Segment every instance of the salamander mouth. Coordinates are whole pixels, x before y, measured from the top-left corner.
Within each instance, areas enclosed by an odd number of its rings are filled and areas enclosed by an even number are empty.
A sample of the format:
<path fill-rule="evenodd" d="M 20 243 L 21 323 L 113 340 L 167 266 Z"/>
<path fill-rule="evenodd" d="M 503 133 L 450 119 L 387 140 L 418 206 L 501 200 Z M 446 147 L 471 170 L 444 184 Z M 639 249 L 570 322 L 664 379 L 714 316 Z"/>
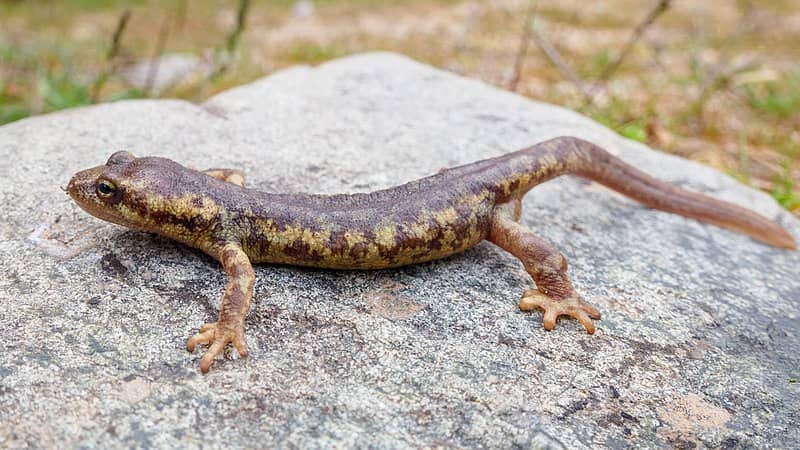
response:
<path fill-rule="evenodd" d="M 96 183 L 98 178 L 103 172 L 106 166 L 99 166 L 76 173 L 69 182 L 66 189 L 67 194 L 84 210 L 90 214 L 101 219 L 122 225 L 126 225 L 114 212 L 114 208 L 102 202 L 98 197 L 96 191 Z"/>

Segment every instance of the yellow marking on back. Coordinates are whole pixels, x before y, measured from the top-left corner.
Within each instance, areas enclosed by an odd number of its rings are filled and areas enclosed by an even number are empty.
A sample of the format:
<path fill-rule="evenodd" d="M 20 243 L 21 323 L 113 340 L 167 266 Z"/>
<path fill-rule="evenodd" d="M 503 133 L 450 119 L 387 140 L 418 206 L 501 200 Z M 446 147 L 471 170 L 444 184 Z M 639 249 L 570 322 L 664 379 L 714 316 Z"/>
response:
<path fill-rule="evenodd" d="M 440 226 L 444 226 L 455 223 L 458 219 L 458 215 L 454 207 L 449 207 L 445 208 L 445 209 L 433 212 L 433 216 L 436 221 Z"/>
<path fill-rule="evenodd" d="M 465 195 L 457 201 L 459 206 L 447 206 L 441 209 L 418 211 L 414 220 L 407 222 L 396 222 L 384 221 L 373 226 L 369 232 L 362 230 L 346 230 L 338 241 L 332 241 L 333 225 L 318 221 L 319 229 L 311 230 L 297 223 L 286 226 L 279 230 L 272 220 L 254 220 L 257 235 L 256 240 L 262 240 L 269 245 L 258 246 L 256 242 L 249 243 L 248 253 L 255 261 L 305 265 L 345 269 L 364 269 L 390 267 L 441 258 L 463 250 L 479 242 L 483 237 L 478 220 L 489 212 L 490 204 L 487 200 L 493 193 L 487 189 L 477 193 Z M 466 215 L 461 218 L 459 208 L 466 210 Z"/>
<path fill-rule="evenodd" d="M 381 225 L 375 228 L 374 233 L 376 237 L 376 244 L 386 247 L 390 247 L 396 244 L 397 233 L 397 229 L 395 225 L 390 224 L 388 225 Z"/>

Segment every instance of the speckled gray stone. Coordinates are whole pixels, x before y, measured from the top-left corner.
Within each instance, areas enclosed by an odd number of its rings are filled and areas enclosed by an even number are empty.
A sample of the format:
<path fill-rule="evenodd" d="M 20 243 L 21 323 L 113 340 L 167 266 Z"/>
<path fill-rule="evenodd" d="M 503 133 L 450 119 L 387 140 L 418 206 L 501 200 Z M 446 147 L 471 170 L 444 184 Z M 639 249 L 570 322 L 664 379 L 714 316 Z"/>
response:
<path fill-rule="evenodd" d="M 800 252 L 779 251 L 730 232 L 640 206 L 596 184 L 565 177 L 538 187 L 526 197 L 523 221 L 565 252 L 578 290 L 604 313 L 597 333 L 590 337 L 574 320 L 562 320 L 552 333 L 542 330 L 541 315 L 518 312 L 517 299 L 532 284 L 517 260 L 488 243 L 446 260 L 394 270 L 347 272 L 264 266 L 257 267 L 256 297 L 245 327 L 252 357 L 223 361 L 204 377 L 198 370 L 199 355 L 184 351 L 187 336 L 215 316 L 225 279 L 217 263 L 198 252 L 157 237 L 125 230 L 87 216 L 61 190 L 73 172 L 102 162 L 116 149 L 169 157 L 196 168 L 243 167 L 251 186 L 274 191 L 371 191 L 436 172 L 441 168 L 497 155 L 559 135 L 575 135 L 592 141 L 658 177 L 744 205 L 777 219 L 798 237 L 800 224 L 765 196 L 711 169 L 627 141 L 577 113 L 539 103 L 390 54 L 368 54 L 338 60 L 316 68 L 294 68 L 218 95 L 199 107 L 182 101 L 126 101 L 37 117 L 0 127 L 0 334 L 0 447 L 351 447 L 521 447 L 525 448 L 664 447 L 792 447 L 800 441 Z"/>

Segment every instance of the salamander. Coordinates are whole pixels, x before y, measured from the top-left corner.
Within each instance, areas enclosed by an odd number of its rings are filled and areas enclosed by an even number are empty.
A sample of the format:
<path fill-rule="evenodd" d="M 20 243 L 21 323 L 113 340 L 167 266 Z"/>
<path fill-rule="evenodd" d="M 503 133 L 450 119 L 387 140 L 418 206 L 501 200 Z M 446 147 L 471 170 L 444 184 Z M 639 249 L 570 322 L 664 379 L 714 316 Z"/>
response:
<path fill-rule="evenodd" d="M 560 175 L 569 174 L 599 182 L 651 208 L 678 214 L 739 232 L 778 248 L 797 249 L 796 240 L 778 224 L 745 208 L 671 185 L 648 175 L 589 142 L 573 137 L 558 137 L 512 153 L 445 170 L 434 175 L 391 188 L 368 193 L 329 195 L 263 192 L 245 187 L 242 172 L 234 169 L 193 170 L 161 157 L 137 157 L 126 151 L 115 152 L 104 165 L 80 171 L 69 181 L 67 192 L 88 214 L 132 229 L 155 233 L 197 248 L 219 261 L 229 277 L 217 320 L 204 325 L 186 343 L 190 353 L 199 345 L 208 346 L 199 363 L 204 374 L 227 345 L 232 344 L 242 358 L 248 355 L 243 326 L 253 295 L 254 277 L 253 263 L 272 263 L 335 269 L 382 269 L 430 261 L 458 253 L 487 240 L 519 259 L 536 286 L 522 294 L 519 304 L 520 311 L 543 310 L 543 328 L 552 331 L 559 316 L 575 317 L 591 335 L 595 330 L 594 320 L 600 320 L 600 312 L 577 293 L 568 275 L 567 260 L 559 251 L 520 222 L 522 197 L 535 186 Z"/>

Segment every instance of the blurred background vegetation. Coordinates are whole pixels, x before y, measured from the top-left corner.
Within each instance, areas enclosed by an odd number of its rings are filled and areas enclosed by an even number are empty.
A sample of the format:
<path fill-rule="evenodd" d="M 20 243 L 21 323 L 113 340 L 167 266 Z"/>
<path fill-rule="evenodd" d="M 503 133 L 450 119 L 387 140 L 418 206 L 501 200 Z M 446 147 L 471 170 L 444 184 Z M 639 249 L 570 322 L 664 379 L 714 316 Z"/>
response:
<path fill-rule="evenodd" d="M 579 0 L 316 0 L 136 0 L 0 0 L 0 124 L 60 109 L 129 98 L 176 97 L 198 102 L 218 92 L 295 64 L 316 64 L 354 52 L 389 50 L 541 100 L 580 111 L 625 136 L 726 171 L 746 183 L 768 192 L 788 209 L 800 216 L 800 10 L 795 0 L 609 0 L 590 2 Z"/>

